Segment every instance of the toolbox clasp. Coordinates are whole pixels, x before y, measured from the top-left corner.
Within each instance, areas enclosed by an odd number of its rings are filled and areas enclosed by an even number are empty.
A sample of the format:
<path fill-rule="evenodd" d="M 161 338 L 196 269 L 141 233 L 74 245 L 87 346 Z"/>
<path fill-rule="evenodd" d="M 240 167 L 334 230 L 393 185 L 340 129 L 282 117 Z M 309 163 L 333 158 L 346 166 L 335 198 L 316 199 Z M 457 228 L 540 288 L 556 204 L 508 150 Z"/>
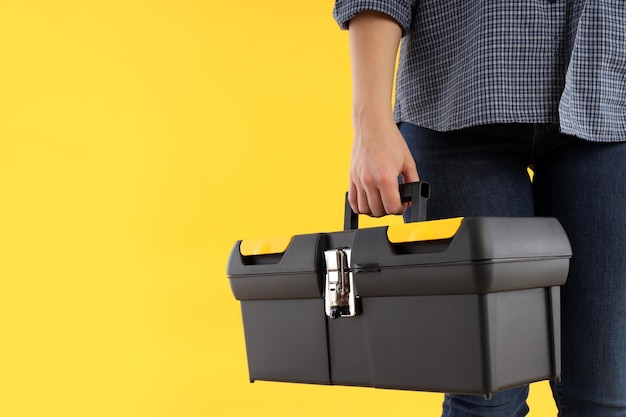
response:
<path fill-rule="evenodd" d="M 350 267 L 351 250 L 347 248 L 324 251 L 326 266 L 325 299 L 325 311 L 327 316 L 332 319 L 343 317 L 351 317 L 357 315 L 356 302 L 356 297 L 353 279 L 353 274 Z"/>

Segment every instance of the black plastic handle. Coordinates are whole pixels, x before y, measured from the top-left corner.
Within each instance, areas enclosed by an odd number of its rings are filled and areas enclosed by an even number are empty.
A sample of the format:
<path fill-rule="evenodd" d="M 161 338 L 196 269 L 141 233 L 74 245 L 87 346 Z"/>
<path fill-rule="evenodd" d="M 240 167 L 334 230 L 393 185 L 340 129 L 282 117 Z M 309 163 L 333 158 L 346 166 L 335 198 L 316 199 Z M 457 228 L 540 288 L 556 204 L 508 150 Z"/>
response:
<path fill-rule="evenodd" d="M 430 185 L 425 181 L 399 184 L 399 192 L 402 203 L 411 202 L 410 215 L 410 222 L 414 222 L 426 220 L 427 206 L 428 199 L 430 198 Z M 345 201 L 344 224 L 344 230 L 358 229 L 358 215 L 352 209 L 348 200 L 348 193 L 346 193 Z"/>

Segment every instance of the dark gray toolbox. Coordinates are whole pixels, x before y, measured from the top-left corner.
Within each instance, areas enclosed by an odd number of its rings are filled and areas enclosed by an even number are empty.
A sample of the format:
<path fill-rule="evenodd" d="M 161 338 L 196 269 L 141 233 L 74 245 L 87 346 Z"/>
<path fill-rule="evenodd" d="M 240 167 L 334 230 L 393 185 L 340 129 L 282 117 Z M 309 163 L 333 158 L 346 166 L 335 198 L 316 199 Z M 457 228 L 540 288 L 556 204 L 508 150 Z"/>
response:
<path fill-rule="evenodd" d="M 346 204 L 345 232 L 299 235 L 283 240 L 244 240 L 236 243 L 230 256 L 227 272 L 234 295 L 241 303 L 250 380 L 259 380 L 344 385 L 486 395 L 517 385 L 560 377 L 560 311 L 559 286 L 565 283 L 571 255 L 569 242 L 559 222 L 553 218 L 472 217 L 426 221 L 356 230 L 356 217 Z M 412 198 L 412 221 L 425 217 L 425 204 L 431 190 L 424 182 L 402 185 L 403 201 Z"/>

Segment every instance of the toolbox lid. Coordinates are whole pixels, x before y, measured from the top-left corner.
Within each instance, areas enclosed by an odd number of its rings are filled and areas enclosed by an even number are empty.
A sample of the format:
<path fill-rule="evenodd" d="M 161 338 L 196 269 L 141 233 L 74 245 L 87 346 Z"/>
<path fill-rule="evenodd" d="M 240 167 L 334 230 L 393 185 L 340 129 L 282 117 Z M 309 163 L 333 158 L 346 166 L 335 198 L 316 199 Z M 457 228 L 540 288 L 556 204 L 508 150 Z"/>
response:
<path fill-rule="evenodd" d="M 229 259 L 227 272 L 234 295 L 239 300 L 319 298 L 340 282 L 336 277 L 341 277 L 341 292 L 347 284 L 361 296 L 394 296 L 452 294 L 477 294 L 530 288 L 558 286 L 565 283 L 572 253 L 568 238 L 557 219 L 545 217 L 467 217 L 426 221 L 426 202 L 430 194 L 430 186 L 424 182 L 399 185 L 402 202 L 411 202 L 411 223 L 381 227 L 358 229 L 358 215 L 352 211 L 346 194 L 344 217 L 344 231 L 293 236 L 288 238 L 245 240 L 236 242 Z M 336 265 L 327 265 L 325 257 L 332 260 L 332 251 L 344 253 L 348 261 L 338 269 Z"/>
<path fill-rule="evenodd" d="M 322 291 L 321 279 L 319 275 L 321 234 L 307 234 L 284 238 L 245 240 L 238 241 L 233 247 L 228 261 L 227 272 L 233 293 L 238 300 L 297 298 L 320 298 Z"/>
<path fill-rule="evenodd" d="M 355 233 L 352 251 L 352 269 L 355 274 L 355 285 L 360 295 L 404 295 L 446 293 L 482 293 L 527 288 L 562 285 L 566 280 L 571 250 L 567 236 L 557 219 L 542 217 L 468 217 L 464 218 L 420 222 L 392 227 L 409 232 L 402 236 L 390 227 L 359 229 Z M 495 275 L 493 265 L 509 264 L 507 269 L 500 267 Z"/>

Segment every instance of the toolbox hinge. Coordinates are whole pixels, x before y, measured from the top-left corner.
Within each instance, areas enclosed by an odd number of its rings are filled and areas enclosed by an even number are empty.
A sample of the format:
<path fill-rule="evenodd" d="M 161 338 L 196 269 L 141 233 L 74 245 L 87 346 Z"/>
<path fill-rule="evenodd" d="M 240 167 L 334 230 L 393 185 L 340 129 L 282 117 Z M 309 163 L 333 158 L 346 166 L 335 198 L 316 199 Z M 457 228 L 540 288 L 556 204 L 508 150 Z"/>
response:
<path fill-rule="evenodd" d="M 326 266 L 325 301 L 325 311 L 327 316 L 332 319 L 343 317 L 351 317 L 357 315 L 356 302 L 356 292 L 353 281 L 353 274 L 350 268 L 351 250 L 346 248 L 324 251 Z"/>

